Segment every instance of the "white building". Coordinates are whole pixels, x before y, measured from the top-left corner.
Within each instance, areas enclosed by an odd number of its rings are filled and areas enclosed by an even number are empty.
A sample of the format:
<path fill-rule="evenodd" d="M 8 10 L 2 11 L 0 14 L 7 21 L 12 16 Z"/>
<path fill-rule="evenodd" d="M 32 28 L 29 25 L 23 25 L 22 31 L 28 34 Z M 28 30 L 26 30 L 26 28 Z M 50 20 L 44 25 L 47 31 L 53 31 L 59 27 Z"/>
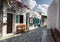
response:
<path fill-rule="evenodd" d="M 29 14 L 27 22 L 28 22 L 28 26 L 26 26 L 30 29 L 28 30 L 32 30 L 38 28 L 39 28 L 40 24 L 41 15 L 37 12 L 30 9 L 29 8 L 26 12 L 26 15 L 28 13 Z M 35 26 L 34 22 L 35 24 L 36 22 L 37 21 L 37 25 Z M 33 19 L 36 18 L 37 20 L 36 20 Z M 39 26 L 38 27 L 38 25 L 39 25 Z"/>
<path fill-rule="evenodd" d="M 47 24 L 47 28 L 53 28 L 54 29 L 55 28 L 59 30 L 60 32 L 60 0 L 53 0 L 53 2 L 52 3 L 48 9 L 48 11 L 47 22 L 48 26 Z"/>
<path fill-rule="evenodd" d="M 4 12 L 1 12 L 0 17 L 0 36 L 5 36 L 14 35 L 17 31 L 17 24 L 26 24 L 26 14 L 23 13 L 27 10 L 25 9 L 27 9 L 29 8 L 21 3 L 19 3 L 19 5 L 16 3 L 11 5 L 10 7 L 9 3 L 8 5 L 6 0 L 3 1 L 3 2 L 3 7 L 2 11 Z M 21 16 L 23 20 L 19 20 L 21 19 Z M 11 8 L 11 6 L 12 6 L 12 7 Z"/>
<path fill-rule="evenodd" d="M 6 0 L 4 1 L 3 2 L 3 11 L 2 9 L 3 13 L 0 14 L 0 25 L 1 29 L 0 27 L 0 32 L 1 38 L 3 36 L 7 36 L 14 35 L 17 31 L 17 25 L 20 24 L 25 24 L 27 29 L 28 28 L 30 29 L 28 30 L 36 29 L 34 27 L 33 20 L 34 16 L 35 17 L 38 19 L 40 19 L 40 17 L 39 13 L 33 11 L 26 6 L 21 3 L 13 3 L 11 6 L 8 2 L 8 5 Z M 29 24 L 32 23 L 33 25 Z M 38 28 L 38 26 L 35 27 Z M 32 26 L 33 28 L 31 28 Z"/>

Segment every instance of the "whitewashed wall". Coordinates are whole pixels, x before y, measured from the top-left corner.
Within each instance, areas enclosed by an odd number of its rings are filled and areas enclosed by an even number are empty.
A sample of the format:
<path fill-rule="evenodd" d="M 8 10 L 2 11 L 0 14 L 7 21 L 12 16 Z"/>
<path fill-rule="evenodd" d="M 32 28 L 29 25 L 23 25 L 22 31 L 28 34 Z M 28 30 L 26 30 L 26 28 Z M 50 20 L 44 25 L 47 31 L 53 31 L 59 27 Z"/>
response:
<path fill-rule="evenodd" d="M 59 0 L 54 0 L 48 9 L 48 11 L 47 22 L 48 26 L 47 24 L 47 28 L 52 28 L 50 27 L 55 28 L 56 27 L 60 32 L 60 26 L 59 28 L 60 24 L 59 16 L 60 18 L 59 14 L 60 16 L 59 11 L 59 2 L 60 4 Z"/>
<path fill-rule="evenodd" d="M 53 27 L 53 28 L 56 27 L 57 23 L 56 24 L 57 20 L 57 5 L 55 1 L 53 1 L 51 5 L 48 9 L 48 14 L 47 18 L 48 22 L 47 25 L 48 23 L 48 28 Z"/>
<path fill-rule="evenodd" d="M 8 5 L 5 3 L 3 3 L 3 23 L 7 23 L 7 13 L 9 13 L 13 14 L 13 21 L 12 26 L 13 24 L 12 31 L 13 31 L 12 34 L 7 34 L 7 25 L 3 25 L 2 30 L 2 36 L 7 36 L 12 35 L 15 31 L 15 13 L 10 11 L 7 11 Z"/>
<path fill-rule="evenodd" d="M 5 14 L 7 14 L 6 9 L 7 11 L 7 6 L 4 2 L 3 4 L 3 16 L 6 15 L 4 16 L 8 16 Z M 2 35 L 5 36 L 6 36 L 7 26 L 8 25 L 3 25 L 2 31 Z M 3 22 L 4 22 L 8 19 L 5 17 L 6 18 L 3 17 Z"/>

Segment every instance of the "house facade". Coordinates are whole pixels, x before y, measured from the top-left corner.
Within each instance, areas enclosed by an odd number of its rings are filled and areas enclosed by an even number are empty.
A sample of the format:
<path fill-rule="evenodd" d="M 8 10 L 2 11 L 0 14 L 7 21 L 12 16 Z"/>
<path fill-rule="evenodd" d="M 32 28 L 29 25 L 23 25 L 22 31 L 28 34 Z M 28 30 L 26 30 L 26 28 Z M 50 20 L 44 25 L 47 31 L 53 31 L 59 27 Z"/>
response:
<path fill-rule="evenodd" d="M 42 12 L 39 12 L 40 16 L 41 16 L 40 23 L 40 27 L 47 27 L 47 14 Z"/>
<path fill-rule="evenodd" d="M 40 23 L 41 15 L 38 15 L 40 14 L 30 9 L 26 6 L 21 3 L 17 2 L 14 3 L 13 0 L 11 6 L 6 0 L 4 1 L 3 2 L 3 7 L 2 11 L 4 12 L 1 12 L 0 17 L 0 28 L 1 26 L 0 30 L 0 34 L 1 38 L 3 36 L 8 36 L 16 34 L 17 30 L 17 25 L 20 24 L 25 24 L 27 29 L 28 27 L 30 31 L 31 30 L 38 28 L 39 26 L 40 28 Z"/>
<path fill-rule="evenodd" d="M 29 9 L 26 11 L 26 24 L 28 24 L 27 28 L 29 28 L 29 30 L 32 30 L 40 27 L 41 21 L 41 15 L 39 13 Z"/>
<path fill-rule="evenodd" d="M 2 9 L 3 13 L 0 15 L 1 19 L 1 22 L 2 20 L 1 25 L 2 25 L 1 28 L 2 28 L 1 31 L 1 36 L 5 36 L 14 35 L 15 34 L 17 30 L 16 31 L 17 27 L 16 29 L 17 24 L 26 24 L 26 20 L 25 22 L 26 18 L 25 20 L 26 14 L 21 14 L 24 13 L 27 8 L 23 5 L 24 6 L 21 6 L 19 5 L 23 3 L 19 3 L 18 7 L 17 4 L 17 3 L 11 8 L 8 4 L 7 2 L 3 1 L 3 11 Z M 26 9 L 25 10 L 25 8 L 26 8 Z"/>

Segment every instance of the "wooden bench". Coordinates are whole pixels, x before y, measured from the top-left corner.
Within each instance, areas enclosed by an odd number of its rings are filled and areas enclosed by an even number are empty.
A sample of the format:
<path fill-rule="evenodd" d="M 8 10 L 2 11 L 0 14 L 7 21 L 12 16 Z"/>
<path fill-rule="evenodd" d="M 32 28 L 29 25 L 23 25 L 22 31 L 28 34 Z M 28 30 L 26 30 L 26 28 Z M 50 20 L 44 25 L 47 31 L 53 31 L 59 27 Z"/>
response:
<path fill-rule="evenodd" d="M 26 28 L 26 24 L 18 24 L 17 27 L 17 34 L 22 33 L 28 31 L 28 28 Z"/>
<path fill-rule="evenodd" d="M 52 36 L 55 41 L 56 42 L 60 42 L 60 32 L 55 28 L 56 29 L 51 29 Z"/>

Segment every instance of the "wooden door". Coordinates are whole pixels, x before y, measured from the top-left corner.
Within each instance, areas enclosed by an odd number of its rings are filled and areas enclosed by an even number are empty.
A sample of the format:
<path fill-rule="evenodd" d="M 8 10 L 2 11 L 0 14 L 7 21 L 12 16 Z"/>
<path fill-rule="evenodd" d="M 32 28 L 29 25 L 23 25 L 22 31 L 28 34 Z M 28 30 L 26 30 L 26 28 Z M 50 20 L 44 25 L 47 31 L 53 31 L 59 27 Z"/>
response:
<path fill-rule="evenodd" d="M 3 18 L 1 13 L 0 16 L 0 36 L 2 36 L 2 18 Z"/>
<path fill-rule="evenodd" d="M 12 33 L 12 26 L 13 18 L 13 14 L 9 14 L 8 12 L 7 17 L 7 33 Z"/>

